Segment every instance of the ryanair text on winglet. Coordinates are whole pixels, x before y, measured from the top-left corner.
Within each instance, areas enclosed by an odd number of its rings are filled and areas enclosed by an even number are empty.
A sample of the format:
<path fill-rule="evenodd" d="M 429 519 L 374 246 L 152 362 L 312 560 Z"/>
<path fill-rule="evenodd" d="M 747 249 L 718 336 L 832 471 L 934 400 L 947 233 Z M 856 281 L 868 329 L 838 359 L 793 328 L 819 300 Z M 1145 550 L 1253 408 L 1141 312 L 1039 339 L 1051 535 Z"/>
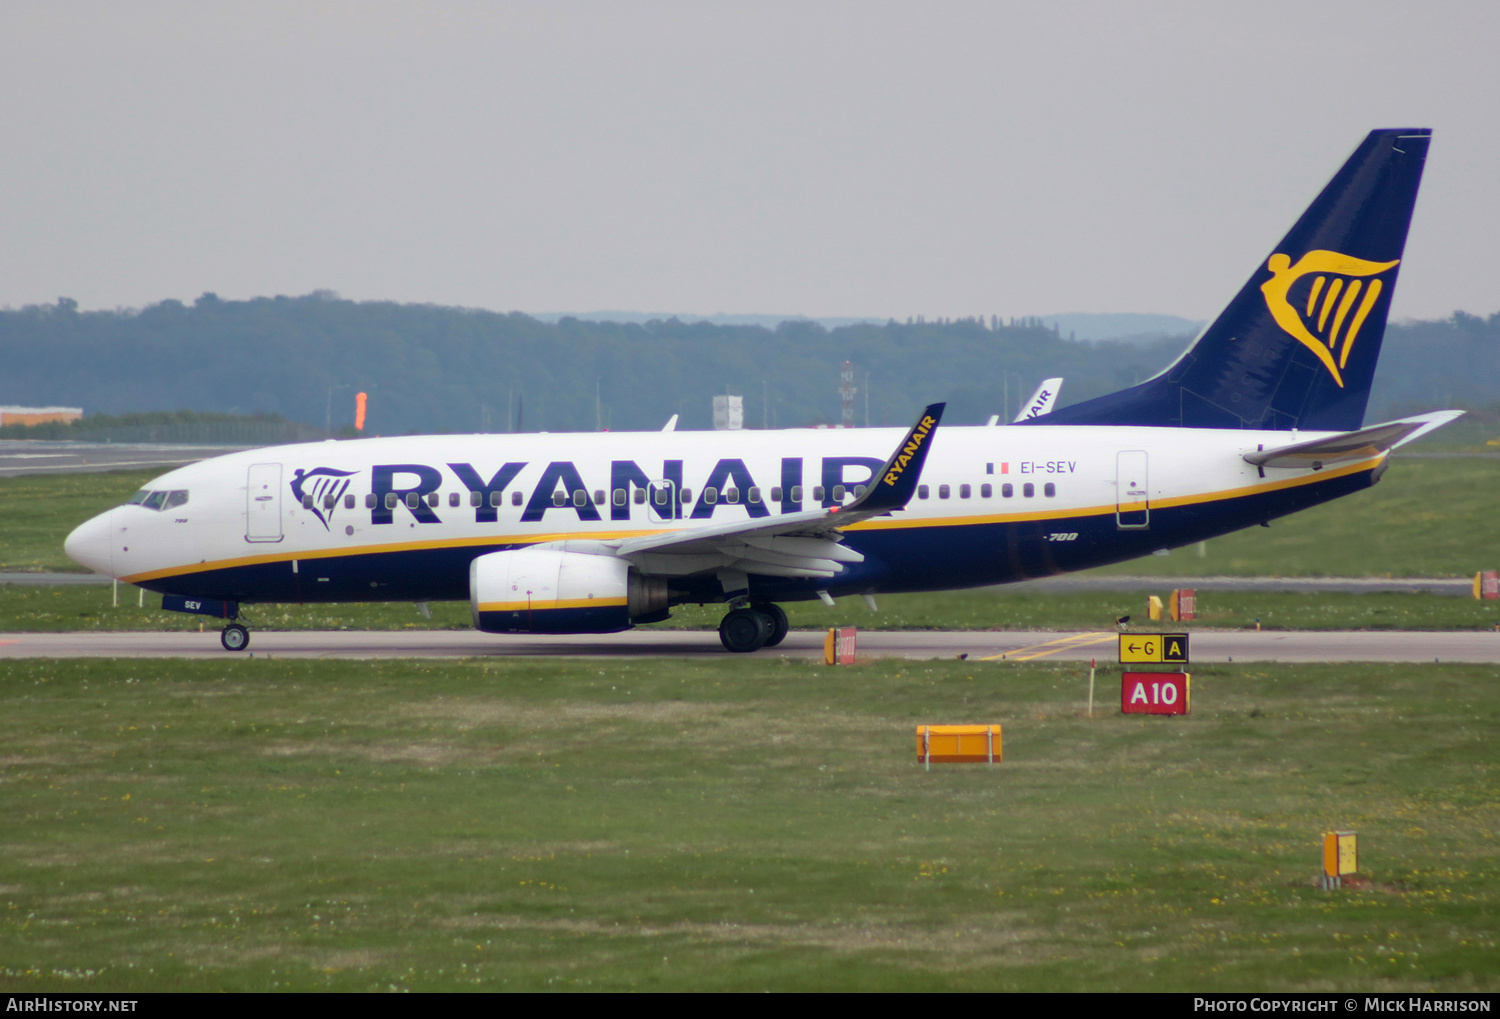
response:
<path fill-rule="evenodd" d="M 889 486 L 895 486 L 907 465 L 915 455 L 937 422 L 930 416 L 924 416 L 920 422 L 914 427 L 901 451 L 895 459 L 892 468 L 886 472 L 883 482 Z"/>

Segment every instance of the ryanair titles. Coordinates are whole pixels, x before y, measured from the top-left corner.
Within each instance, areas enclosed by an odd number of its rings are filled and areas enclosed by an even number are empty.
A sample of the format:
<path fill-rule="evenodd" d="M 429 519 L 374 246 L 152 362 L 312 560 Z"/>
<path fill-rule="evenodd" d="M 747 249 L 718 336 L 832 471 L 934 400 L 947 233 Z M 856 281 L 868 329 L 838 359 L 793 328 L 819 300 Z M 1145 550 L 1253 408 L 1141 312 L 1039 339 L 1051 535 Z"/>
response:
<path fill-rule="evenodd" d="M 495 523 L 507 506 L 523 523 L 540 522 L 550 513 L 567 515 L 580 521 L 710 519 L 721 508 L 742 510 L 753 518 L 844 504 L 873 482 L 886 462 L 871 457 L 829 456 L 808 465 L 802 457 L 780 458 L 779 465 L 756 465 L 765 477 L 757 478 L 742 458 L 719 458 L 707 473 L 685 472 L 683 459 L 667 459 L 653 472 L 628 459 L 609 461 L 607 486 L 600 466 L 579 467 L 574 461 L 553 461 L 538 465 L 519 460 L 496 465 L 397 463 L 372 465 L 363 495 L 360 472 L 339 472 L 352 484 L 324 497 L 304 487 L 293 489 L 294 500 L 328 518 L 364 509 L 371 525 L 392 525 L 399 515 L 424 525 L 471 514 L 474 523 Z M 298 481 L 332 469 L 297 470 Z M 915 449 L 930 430 L 929 418 L 920 427 Z"/>
<path fill-rule="evenodd" d="M 894 460 L 882 479 L 885 485 L 895 486 L 907 466 L 915 457 L 937 422 L 931 416 L 924 416 L 913 429 L 909 435 L 905 444 Z"/>

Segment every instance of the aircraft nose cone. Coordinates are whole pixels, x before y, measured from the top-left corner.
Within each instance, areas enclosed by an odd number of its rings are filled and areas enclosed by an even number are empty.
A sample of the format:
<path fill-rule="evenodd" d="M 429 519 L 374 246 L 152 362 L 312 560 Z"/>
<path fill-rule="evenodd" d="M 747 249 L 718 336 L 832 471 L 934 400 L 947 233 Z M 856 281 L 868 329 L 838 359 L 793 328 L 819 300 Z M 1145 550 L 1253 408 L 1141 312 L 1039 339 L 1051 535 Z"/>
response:
<path fill-rule="evenodd" d="M 110 521 L 113 511 L 92 518 L 74 529 L 66 539 L 64 549 L 70 559 L 98 573 L 113 576 L 112 550 Z"/>

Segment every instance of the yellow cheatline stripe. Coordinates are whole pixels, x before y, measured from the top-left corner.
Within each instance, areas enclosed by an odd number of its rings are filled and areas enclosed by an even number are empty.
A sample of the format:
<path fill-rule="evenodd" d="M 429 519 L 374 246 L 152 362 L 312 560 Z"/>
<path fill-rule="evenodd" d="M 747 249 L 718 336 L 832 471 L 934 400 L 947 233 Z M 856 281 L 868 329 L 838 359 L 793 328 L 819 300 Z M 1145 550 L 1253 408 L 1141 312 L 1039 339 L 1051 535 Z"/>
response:
<path fill-rule="evenodd" d="M 476 547 L 504 544 L 521 546 L 572 539 L 603 541 L 692 530 L 689 528 L 624 530 L 603 532 L 581 531 L 540 534 L 476 536 L 463 538 L 437 539 L 271 553 L 171 567 L 117 578 L 124 582 L 135 583 L 181 575 L 251 565 L 447 548 Z M 1118 512 L 1115 503 L 1107 505 L 1043 511 L 973 515 L 960 517 L 868 520 L 841 528 L 848 531 L 946 527 L 981 524 L 1011 523 L 1108 515 Z M 1372 469 L 1386 453 L 1354 464 L 1294 478 L 1189 496 L 1149 501 L 1152 509 L 1198 505 L 1314 484 Z"/>
<path fill-rule="evenodd" d="M 969 525 L 984 523 L 1009 523 L 1106 515 L 1128 510 L 1133 505 L 1139 510 L 1144 503 L 1124 503 L 1050 511 L 931 519 L 884 519 L 870 520 L 850 525 L 842 530 L 850 531 Z M 1365 461 L 1300 477 L 1196 495 L 1149 500 L 1150 509 L 1171 508 L 1209 503 L 1245 496 L 1282 490 L 1325 481 L 1372 469 L 1384 454 L 1380 454 Z"/>
<path fill-rule="evenodd" d="M 559 532 L 536 535 L 500 535 L 445 539 L 434 539 L 261 554 L 174 567 L 118 578 L 125 582 L 136 582 L 204 571 L 297 560 L 303 562 L 324 559 L 397 552 L 496 545 L 500 544 L 523 545 L 582 538 L 604 541 L 629 538 L 660 533 L 656 530 L 630 530 L 606 532 Z"/>
<path fill-rule="evenodd" d="M 1004 659 L 1010 661 L 1026 661 L 1086 646 L 1104 643 L 1117 638 L 1117 634 L 1112 632 L 1086 632 L 1055 639 L 1050 641 L 976 659 L 982 661 Z"/>
<path fill-rule="evenodd" d="M 481 613 L 488 612 L 542 611 L 566 609 L 626 606 L 627 600 L 623 597 L 616 598 L 548 600 L 498 602 L 481 603 L 478 608 Z"/>

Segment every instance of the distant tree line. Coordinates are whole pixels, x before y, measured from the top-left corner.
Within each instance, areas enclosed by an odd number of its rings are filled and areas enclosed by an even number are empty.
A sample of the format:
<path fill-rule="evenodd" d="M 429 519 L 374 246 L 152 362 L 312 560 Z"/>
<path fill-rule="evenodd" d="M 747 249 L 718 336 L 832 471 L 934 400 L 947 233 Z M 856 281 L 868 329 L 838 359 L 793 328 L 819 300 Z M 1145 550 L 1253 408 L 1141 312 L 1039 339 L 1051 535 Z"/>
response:
<path fill-rule="evenodd" d="M 971 319 L 860 324 L 828 330 L 815 323 L 788 321 L 776 329 L 665 320 L 640 323 L 588 322 L 569 317 L 549 324 L 522 314 L 382 302 L 354 302 L 323 293 L 228 302 L 206 293 L 190 305 L 172 299 L 138 310 L 82 312 L 73 301 L 0 311 L 0 404 L 83 406 L 89 415 L 124 415 L 176 407 L 203 416 L 171 426 L 208 435 L 231 419 L 258 415 L 266 428 L 306 426 L 311 434 L 348 430 L 357 391 L 370 394 L 367 434 L 491 431 L 652 430 L 679 413 L 681 428 L 711 428 L 711 399 L 726 391 L 743 395 L 746 427 L 788 427 L 839 422 L 838 368 L 847 359 L 856 367 L 855 423 L 903 424 L 926 402 L 946 400 L 954 423 L 981 423 L 992 414 L 1011 414 L 1045 376 L 1064 376 L 1063 405 L 1100 395 L 1154 375 L 1180 353 L 1188 337 L 1166 337 L 1144 343 L 1072 342 L 1035 319 Z M 1406 323 L 1389 327 L 1370 411 L 1371 419 L 1416 409 L 1489 406 L 1500 397 L 1500 314 L 1484 318 L 1459 313 L 1443 321 Z M 166 422 L 138 422 L 162 436 Z M 188 438 L 169 441 L 263 441 Z"/>

